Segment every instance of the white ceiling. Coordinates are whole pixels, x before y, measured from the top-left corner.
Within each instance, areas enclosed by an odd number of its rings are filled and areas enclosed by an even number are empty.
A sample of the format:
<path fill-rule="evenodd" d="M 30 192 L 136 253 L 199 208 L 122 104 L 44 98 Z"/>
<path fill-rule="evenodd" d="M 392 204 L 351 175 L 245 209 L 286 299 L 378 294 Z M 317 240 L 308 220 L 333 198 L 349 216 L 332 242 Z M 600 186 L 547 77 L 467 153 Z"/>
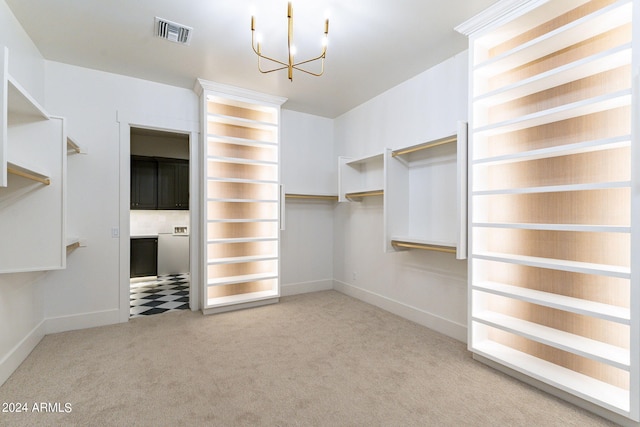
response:
<path fill-rule="evenodd" d="M 257 69 L 257 59 L 251 48 L 250 16 L 255 13 L 257 30 L 264 34 L 263 53 L 282 60 L 286 59 L 287 0 L 5 0 L 15 15 L 46 59 L 193 89 L 196 77 L 289 98 L 285 108 L 333 118 L 451 56 L 467 48 L 467 40 L 452 28 L 491 5 L 496 0 L 294 0 L 294 31 L 299 60 L 319 55 L 325 16 L 330 19 L 329 42 L 323 77 L 315 77 L 296 72 L 291 83 L 285 71 L 261 75 Z M 191 45 L 184 46 L 153 37 L 154 20 L 157 16 L 194 28 Z"/>

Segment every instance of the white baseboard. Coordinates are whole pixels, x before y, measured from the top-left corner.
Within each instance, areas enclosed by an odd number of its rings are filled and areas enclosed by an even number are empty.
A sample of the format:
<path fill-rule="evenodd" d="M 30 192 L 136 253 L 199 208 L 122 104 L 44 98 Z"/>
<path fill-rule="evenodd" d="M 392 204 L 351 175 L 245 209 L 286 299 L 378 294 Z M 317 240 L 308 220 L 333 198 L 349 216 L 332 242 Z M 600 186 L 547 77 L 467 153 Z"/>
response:
<path fill-rule="evenodd" d="M 4 384 L 4 383 L 18 367 L 27 357 L 45 335 L 45 321 L 43 320 L 35 327 L 13 348 L 0 360 L 0 385 Z"/>
<path fill-rule="evenodd" d="M 337 291 L 373 305 L 409 320 L 419 324 L 455 339 L 466 343 L 467 339 L 467 329 L 466 325 L 462 325 L 443 318 L 420 309 L 375 293 L 340 281 L 334 280 L 334 284 L 333 288 Z"/>
<path fill-rule="evenodd" d="M 49 334 L 68 331 L 95 327 L 119 323 L 120 309 L 111 309 L 113 310 L 108 310 L 64 316 L 49 318 L 45 320 L 45 328 L 46 334 Z"/>
<path fill-rule="evenodd" d="M 334 286 L 334 281 L 331 279 L 325 279 L 327 280 L 322 280 L 306 282 L 286 284 L 281 285 L 281 296 L 289 296 L 294 295 L 328 290 L 332 290 Z"/>

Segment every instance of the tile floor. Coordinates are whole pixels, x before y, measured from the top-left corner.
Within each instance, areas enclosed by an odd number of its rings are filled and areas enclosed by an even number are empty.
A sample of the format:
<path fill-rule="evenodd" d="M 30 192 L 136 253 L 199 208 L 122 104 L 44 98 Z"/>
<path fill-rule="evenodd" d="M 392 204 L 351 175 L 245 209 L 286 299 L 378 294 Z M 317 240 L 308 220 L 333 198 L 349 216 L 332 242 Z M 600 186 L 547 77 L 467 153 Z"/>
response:
<path fill-rule="evenodd" d="M 174 275 L 159 276 L 149 281 L 132 280 L 131 284 L 130 293 L 130 318 L 163 313 L 169 311 L 187 309 L 189 308 L 189 274 Z"/>

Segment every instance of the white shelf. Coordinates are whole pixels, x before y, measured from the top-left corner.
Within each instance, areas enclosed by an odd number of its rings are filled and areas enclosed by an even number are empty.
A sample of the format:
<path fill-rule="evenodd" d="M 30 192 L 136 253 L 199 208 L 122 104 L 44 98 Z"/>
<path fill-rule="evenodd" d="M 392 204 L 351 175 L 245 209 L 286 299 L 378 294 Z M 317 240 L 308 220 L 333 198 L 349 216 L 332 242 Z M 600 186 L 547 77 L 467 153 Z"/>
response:
<path fill-rule="evenodd" d="M 262 273 L 258 274 L 252 274 L 237 276 L 230 276 L 221 278 L 211 279 L 207 281 L 207 286 L 217 286 L 252 282 L 264 280 L 277 279 L 279 275 L 272 273 Z"/>
<path fill-rule="evenodd" d="M 597 232 L 620 233 L 631 233 L 631 227 L 618 225 L 599 225 L 565 224 L 552 224 L 530 223 L 479 223 L 472 223 L 473 227 L 486 228 L 518 229 L 531 230 L 558 231 L 581 232 Z"/>
<path fill-rule="evenodd" d="M 623 65 L 631 63 L 632 52 L 630 43 L 569 63 L 548 71 L 483 94 L 478 96 L 474 100 L 474 105 L 479 105 L 487 107 L 503 103 L 587 77 L 611 70 Z"/>
<path fill-rule="evenodd" d="M 218 198 L 207 198 L 208 203 L 209 202 L 217 202 L 240 203 L 276 203 L 280 202 L 278 200 L 270 199 L 240 199 Z"/>
<path fill-rule="evenodd" d="M 278 180 L 256 180 L 252 179 L 234 178 L 230 178 L 218 177 L 208 176 L 207 179 L 209 181 L 221 182 L 238 183 L 261 184 L 278 184 Z"/>
<path fill-rule="evenodd" d="M 504 331 L 568 352 L 628 371 L 630 367 L 630 354 L 629 350 L 581 336 L 520 319 L 494 312 L 485 311 L 474 315 L 473 320 Z"/>
<path fill-rule="evenodd" d="M 553 386 L 596 404 L 623 415 L 629 416 L 629 392 L 625 390 L 557 365 L 491 341 L 474 342 L 472 349 L 476 353 L 486 358 L 497 362 L 540 381 Z"/>
<path fill-rule="evenodd" d="M 278 255 L 262 255 L 258 256 L 243 256 L 237 257 L 217 258 L 208 260 L 208 265 L 226 264 L 243 263 L 261 261 L 269 261 L 278 259 Z"/>
<path fill-rule="evenodd" d="M 597 151 L 627 147 L 631 146 L 631 135 L 625 135 L 616 137 L 556 146 L 547 148 L 509 154 L 473 160 L 473 165 L 491 165 L 536 160 Z"/>
<path fill-rule="evenodd" d="M 262 218 L 260 219 L 209 219 L 208 218 L 207 223 L 253 223 L 278 222 L 278 219 L 266 219 Z"/>
<path fill-rule="evenodd" d="M 631 3 L 621 7 L 615 4 L 602 9 L 554 30 L 481 63 L 474 66 L 474 73 L 480 73 L 484 75 L 493 75 L 501 73 L 563 49 L 570 46 L 613 29 L 625 23 L 631 22 L 632 12 Z"/>
<path fill-rule="evenodd" d="M 530 256 L 508 254 L 488 252 L 478 252 L 473 254 L 473 258 L 499 262 L 543 268 L 564 271 L 599 275 L 629 279 L 631 274 L 629 267 L 616 266 L 575 261 L 563 260 Z"/>
<path fill-rule="evenodd" d="M 545 193 L 583 191 L 620 188 L 627 188 L 631 187 L 631 181 L 618 181 L 616 182 L 603 182 L 583 184 L 558 185 L 554 186 L 530 187 L 489 190 L 475 191 L 471 194 L 475 196 L 498 195 L 509 194 L 522 194 Z"/>
<path fill-rule="evenodd" d="M 30 118 L 33 120 L 49 120 L 50 116 L 44 109 L 11 75 L 7 75 L 8 91 L 8 99 L 7 103 L 8 109 L 8 120 L 10 125 L 16 115 L 17 116 Z"/>
<path fill-rule="evenodd" d="M 278 125 L 273 123 L 261 121 L 226 115 L 213 113 L 207 113 L 207 121 L 210 122 L 218 123 L 236 126 L 253 128 L 257 129 L 266 130 L 278 130 Z"/>
<path fill-rule="evenodd" d="M 493 124 L 481 126 L 474 129 L 474 134 L 479 135 L 496 135 L 520 130 L 565 120 L 630 105 L 632 100 L 630 89 L 620 91 L 591 98 L 518 117 Z"/>
<path fill-rule="evenodd" d="M 278 142 L 264 141 L 252 139 L 236 137 L 220 135 L 216 134 L 207 134 L 208 142 L 215 142 L 226 143 L 236 145 L 242 145 L 256 147 L 278 147 Z"/>
<path fill-rule="evenodd" d="M 207 240 L 207 244 L 224 244 L 243 243 L 266 242 L 274 242 L 278 241 L 278 237 L 253 237 L 255 238 L 249 237 L 251 238 L 231 238 L 211 239 Z"/>
<path fill-rule="evenodd" d="M 376 154 L 368 155 L 364 157 L 354 159 L 350 159 L 344 163 L 347 165 L 352 166 L 358 166 L 358 167 L 364 164 L 375 162 L 379 162 L 383 161 L 383 153 L 378 153 Z"/>
<path fill-rule="evenodd" d="M 206 309 L 214 308 L 215 307 L 241 303 L 248 303 L 265 299 L 273 298 L 278 296 L 278 292 L 274 290 L 264 291 L 233 295 L 221 297 L 209 298 L 207 301 L 207 305 Z"/>
<path fill-rule="evenodd" d="M 272 165 L 277 166 L 279 162 L 275 161 L 266 161 L 249 159 L 241 158 L 223 157 L 210 155 L 208 157 L 208 161 L 211 161 L 223 163 L 241 164 L 252 165 Z"/>
<path fill-rule="evenodd" d="M 569 312 L 589 316 L 622 324 L 630 325 L 630 309 L 561 295 L 515 286 L 494 282 L 484 281 L 473 284 L 472 289 L 476 291 L 497 295 Z"/>

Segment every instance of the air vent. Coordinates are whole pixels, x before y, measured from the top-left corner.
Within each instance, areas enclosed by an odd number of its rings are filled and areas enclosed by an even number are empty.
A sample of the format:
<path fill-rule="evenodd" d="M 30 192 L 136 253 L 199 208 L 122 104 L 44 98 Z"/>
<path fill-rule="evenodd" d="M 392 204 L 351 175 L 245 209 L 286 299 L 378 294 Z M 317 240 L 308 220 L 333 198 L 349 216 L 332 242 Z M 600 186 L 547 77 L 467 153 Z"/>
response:
<path fill-rule="evenodd" d="M 174 42 L 187 45 L 190 44 L 193 28 L 182 25 L 159 17 L 155 17 L 155 36 Z"/>

